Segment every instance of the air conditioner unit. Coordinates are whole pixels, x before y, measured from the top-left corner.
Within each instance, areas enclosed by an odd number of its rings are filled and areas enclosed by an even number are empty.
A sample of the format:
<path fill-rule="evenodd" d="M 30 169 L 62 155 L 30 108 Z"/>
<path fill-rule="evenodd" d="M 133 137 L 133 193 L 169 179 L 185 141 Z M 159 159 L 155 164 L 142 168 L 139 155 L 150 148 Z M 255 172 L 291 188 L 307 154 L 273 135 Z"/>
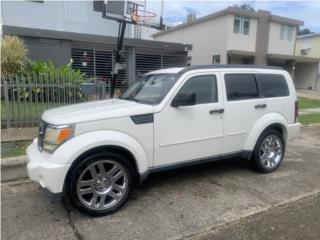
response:
<path fill-rule="evenodd" d="M 301 54 L 303 55 L 307 55 L 311 50 L 311 48 L 306 48 L 308 49 L 301 49 Z"/>

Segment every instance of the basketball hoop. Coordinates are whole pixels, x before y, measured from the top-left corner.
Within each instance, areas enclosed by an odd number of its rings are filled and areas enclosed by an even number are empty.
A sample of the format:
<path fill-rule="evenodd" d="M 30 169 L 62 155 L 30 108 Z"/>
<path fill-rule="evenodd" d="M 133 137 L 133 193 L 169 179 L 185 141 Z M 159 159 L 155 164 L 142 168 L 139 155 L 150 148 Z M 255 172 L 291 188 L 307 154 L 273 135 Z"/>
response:
<path fill-rule="evenodd" d="M 138 9 L 139 8 L 135 9 L 131 9 L 129 10 L 131 17 L 132 22 L 139 25 L 141 24 L 145 24 L 149 21 L 156 17 L 157 15 L 156 13 L 144 10 Z"/>

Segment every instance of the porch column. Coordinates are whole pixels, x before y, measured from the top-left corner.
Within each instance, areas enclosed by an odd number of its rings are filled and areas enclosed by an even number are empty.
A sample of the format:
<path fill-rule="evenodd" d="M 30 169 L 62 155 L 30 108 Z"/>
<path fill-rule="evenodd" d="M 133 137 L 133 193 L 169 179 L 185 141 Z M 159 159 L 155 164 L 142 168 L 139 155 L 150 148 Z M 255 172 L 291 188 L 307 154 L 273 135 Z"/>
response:
<path fill-rule="evenodd" d="M 288 71 L 292 78 L 293 79 L 294 79 L 295 71 L 295 62 L 296 64 L 295 60 L 287 60 L 286 62 L 287 68 L 286 70 Z"/>

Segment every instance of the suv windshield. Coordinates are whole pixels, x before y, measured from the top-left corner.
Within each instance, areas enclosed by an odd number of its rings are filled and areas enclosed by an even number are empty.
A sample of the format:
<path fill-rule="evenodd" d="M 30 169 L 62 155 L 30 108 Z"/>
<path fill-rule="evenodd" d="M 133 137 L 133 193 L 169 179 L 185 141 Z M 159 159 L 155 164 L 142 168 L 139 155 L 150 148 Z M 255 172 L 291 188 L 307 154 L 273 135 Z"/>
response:
<path fill-rule="evenodd" d="M 122 95 L 120 99 L 130 100 L 144 103 L 149 104 L 156 104 L 160 103 L 170 90 L 177 80 L 179 76 L 178 74 L 151 74 L 149 75 L 145 75 L 140 79 L 134 82 Z"/>

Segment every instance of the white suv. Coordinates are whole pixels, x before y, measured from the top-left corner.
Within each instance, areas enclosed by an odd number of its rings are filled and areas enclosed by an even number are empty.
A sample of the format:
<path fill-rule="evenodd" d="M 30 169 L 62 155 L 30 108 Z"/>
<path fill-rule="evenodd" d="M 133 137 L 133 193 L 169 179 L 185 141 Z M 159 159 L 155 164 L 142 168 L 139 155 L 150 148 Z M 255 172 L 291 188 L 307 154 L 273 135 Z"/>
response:
<path fill-rule="evenodd" d="M 266 173 L 275 171 L 283 160 L 286 143 L 299 133 L 300 125 L 297 121 L 298 110 L 296 93 L 290 75 L 280 68 L 236 65 L 215 65 L 165 69 L 148 73 L 131 85 L 120 98 L 61 107 L 44 112 L 39 129 L 39 136 L 27 149 L 28 162 L 27 169 L 29 177 L 53 194 L 63 196 L 68 202 L 92 215 L 104 215 L 119 209 L 126 201 L 135 184 L 144 180 L 150 173 L 180 167 L 231 157 L 241 157 L 250 160 L 259 172 Z"/>

